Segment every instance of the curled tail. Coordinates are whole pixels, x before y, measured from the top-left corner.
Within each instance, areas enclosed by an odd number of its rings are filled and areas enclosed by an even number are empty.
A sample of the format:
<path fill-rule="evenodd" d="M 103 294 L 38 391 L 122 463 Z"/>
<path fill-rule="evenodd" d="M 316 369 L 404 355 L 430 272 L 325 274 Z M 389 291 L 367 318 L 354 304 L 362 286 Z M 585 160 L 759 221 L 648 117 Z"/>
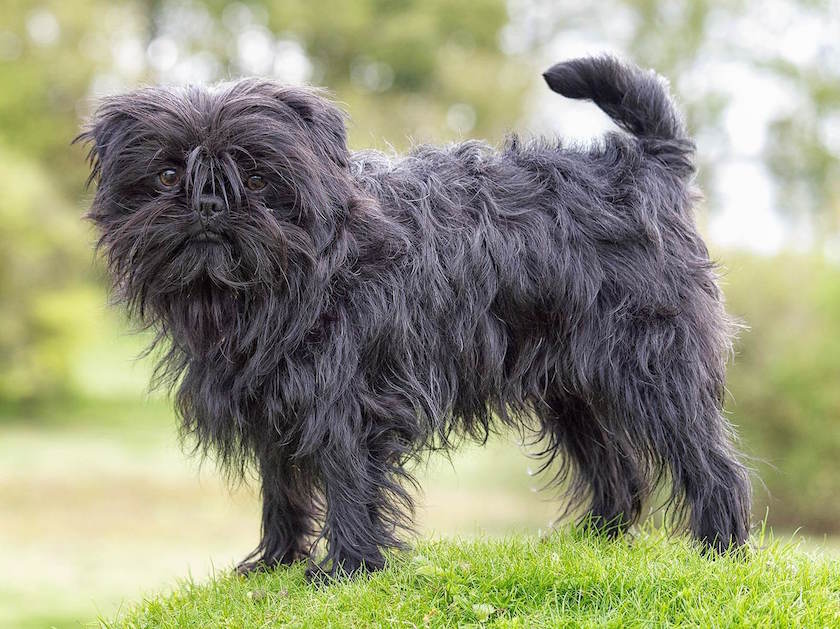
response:
<path fill-rule="evenodd" d="M 568 98 L 592 100 L 622 128 L 642 141 L 645 149 L 682 174 L 693 173 L 693 142 L 688 138 L 682 118 L 669 95 L 665 81 L 653 71 L 645 71 L 633 65 L 624 63 L 610 56 L 600 56 L 574 59 L 556 64 L 542 75 L 552 90 Z"/>

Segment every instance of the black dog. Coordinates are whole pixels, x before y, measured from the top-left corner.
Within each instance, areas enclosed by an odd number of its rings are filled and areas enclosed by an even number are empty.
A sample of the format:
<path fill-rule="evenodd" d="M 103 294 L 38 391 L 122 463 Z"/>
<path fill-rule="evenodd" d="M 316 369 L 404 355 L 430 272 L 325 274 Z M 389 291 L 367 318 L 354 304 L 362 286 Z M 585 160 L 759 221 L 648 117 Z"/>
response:
<path fill-rule="evenodd" d="M 338 574 L 383 567 L 383 549 L 398 547 L 412 508 L 406 464 L 428 448 L 449 448 L 461 435 L 484 439 L 495 423 L 536 429 L 573 499 L 588 506 L 587 523 L 614 534 L 637 521 L 652 490 L 664 479 L 672 485 L 669 506 L 706 545 L 719 549 L 742 544 L 748 535 L 750 490 L 747 471 L 737 459 L 721 409 L 731 329 L 716 282 L 716 272 L 694 223 L 693 147 L 659 77 L 604 57 L 559 63 L 544 74 L 550 88 L 568 97 L 591 99 L 630 134 L 612 133 L 587 150 L 566 149 L 558 142 L 521 142 L 514 136 L 500 152 L 474 140 L 443 148 L 419 147 L 400 160 L 374 152 L 348 152 L 343 114 L 316 91 L 249 79 L 210 88 L 150 88 L 104 100 L 81 139 L 90 142 L 91 179 L 99 184 L 89 217 L 98 225 L 117 294 L 165 347 L 157 378 L 173 386 L 184 427 L 235 471 L 254 464 L 262 477 L 262 540 L 240 571 L 307 558 L 314 543 L 326 539 L 328 554 L 309 574 Z"/>

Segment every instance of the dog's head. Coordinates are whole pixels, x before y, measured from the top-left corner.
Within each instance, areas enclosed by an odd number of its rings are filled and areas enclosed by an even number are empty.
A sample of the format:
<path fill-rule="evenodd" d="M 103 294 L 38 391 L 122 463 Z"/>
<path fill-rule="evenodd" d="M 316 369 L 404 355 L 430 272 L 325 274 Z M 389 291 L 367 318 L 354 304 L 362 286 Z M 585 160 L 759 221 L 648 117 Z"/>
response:
<path fill-rule="evenodd" d="M 315 90 L 281 86 L 268 81 L 247 79 L 213 88 L 146 88 L 104 100 L 79 138 L 90 145 L 91 178 L 98 186 L 89 216 L 100 230 L 100 246 L 104 249 L 119 296 L 143 316 L 160 317 L 175 304 L 208 294 L 282 290 L 289 282 L 289 274 L 311 264 L 347 204 L 349 173 L 343 114 Z"/>

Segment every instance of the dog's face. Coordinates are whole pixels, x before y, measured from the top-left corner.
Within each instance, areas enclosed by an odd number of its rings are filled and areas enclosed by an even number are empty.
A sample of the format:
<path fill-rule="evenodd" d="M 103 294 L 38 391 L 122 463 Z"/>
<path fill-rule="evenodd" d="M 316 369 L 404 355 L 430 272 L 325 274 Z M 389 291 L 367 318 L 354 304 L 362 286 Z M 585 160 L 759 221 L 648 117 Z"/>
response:
<path fill-rule="evenodd" d="M 174 304 L 208 293 L 239 293 L 252 290 L 281 290 L 292 267 L 311 263 L 324 236 L 318 234 L 319 225 L 334 223 L 346 192 L 348 157 L 343 116 L 331 103 L 311 90 L 279 86 L 267 81 L 248 79 L 214 88 L 148 88 L 104 100 L 81 139 L 90 143 L 91 178 L 98 186 L 90 216 L 101 232 L 101 240 L 118 293 L 142 315 L 160 316 Z"/>

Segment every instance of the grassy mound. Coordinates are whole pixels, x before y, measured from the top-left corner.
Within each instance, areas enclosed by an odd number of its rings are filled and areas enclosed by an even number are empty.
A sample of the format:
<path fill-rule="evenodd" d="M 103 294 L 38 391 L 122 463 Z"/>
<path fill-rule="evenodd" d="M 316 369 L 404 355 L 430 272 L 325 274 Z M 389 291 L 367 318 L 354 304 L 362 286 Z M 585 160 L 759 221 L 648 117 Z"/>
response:
<path fill-rule="evenodd" d="M 667 539 L 655 531 L 632 540 L 611 541 L 572 531 L 540 540 L 528 537 L 488 540 L 423 542 L 412 552 L 394 556 L 385 572 L 317 588 L 305 583 L 302 565 L 245 578 L 224 574 L 204 585 L 185 581 L 171 594 L 146 600 L 112 620 L 102 620 L 104 627 L 239 628 L 286 626 L 305 627 L 351 627 L 478 626 L 511 627 L 596 626 L 623 627 L 679 625 L 729 627 L 781 626 L 840 627 L 840 561 L 810 556 L 792 544 L 756 539 L 745 556 L 704 557 L 685 539 Z"/>

